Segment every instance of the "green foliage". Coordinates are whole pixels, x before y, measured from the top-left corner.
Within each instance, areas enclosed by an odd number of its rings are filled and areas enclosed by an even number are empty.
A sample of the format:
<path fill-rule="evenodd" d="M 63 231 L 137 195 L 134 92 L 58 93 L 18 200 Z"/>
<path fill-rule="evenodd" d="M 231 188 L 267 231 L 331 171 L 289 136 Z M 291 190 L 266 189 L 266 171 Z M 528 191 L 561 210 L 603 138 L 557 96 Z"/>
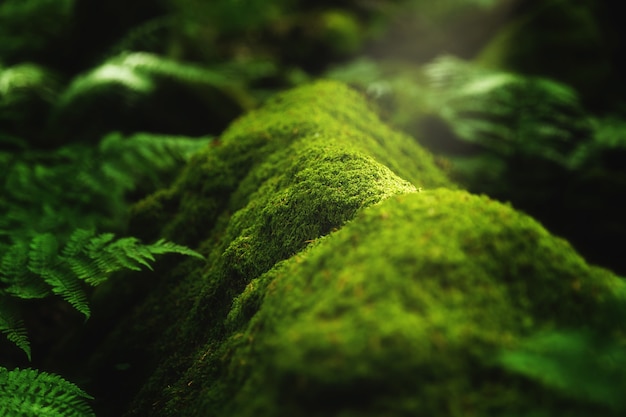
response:
<path fill-rule="evenodd" d="M 75 77 L 54 103 L 47 129 L 58 145 L 77 140 L 95 142 L 110 131 L 135 132 L 139 131 L 197 136 L 209 133 L 216 134 L 245 108 L 251 105 L 250 98 L 244 91 L 245 80 L 233 78 L 222 72 L 188 63 L 183 63 L 145 52 L 127 52 L 109 59 L 89 71 Z M 207 120 L 206 114 L 211 114 L 211 120 Z"/>
<path fill-rule="evenodd" d="M 558 395 L 566 396 L 573 401 L 601 405 L 622 413 L 626 410 L 626 402 L 623 394 L 626 387 L 626 351 L 623 342 L 608 341 L 602 337 L 588 332 L 571 330 L 538 333 L 524 341 L 517 347 L 501 351 L 495 362 L 508 371 L 535 381 L 552 390 Z M 587 415 L 581 412 L 580 416 Z"/>
<path fill-rule="evenodd" d="M 594 328 L 612 343 L 621 341 L 620 335 L 612 336 L 623 328 L 625 281 L 605 270 L 589 266 L 566 242 L 550 234 L 538 222 L 502 203 L 462 191 L 435 189 L 392 196 L 357 212 L 351 221 L 249 282 L 233 302 L 225 323 L 232 334 L 219 345 L 212 340 L 197 350 L 197 355 L 174 389 L 163 392 L 170 406 L 158 415 L 231 415 L 244 416 L 321 415 L 464 416 L 469 409 L 476 416 L 530 416 L 532 412 L 552 416 L 620 416 L 605 404 L 578 402 L 556 394 L 535 381 L 493 367 L 492 359 L 503 350 L 524 344 L 528 335 L 547 327 Z M 599 345 L 590 346 L 587 370 L 608 359 L 605 369 L 619 374 L 622 361 L 610 362 L 610 352 Z M 178 395 L 190 380 L 201 386 L 193 398 Z M 317 399 L 328 398 L 323 405 Z"/>
<path fill-rule="evenodd" d="M 64 37 L 69 27 L 75 0 L 3 0 L 0 4 L 0 61 L 10 64 L 22 61 L 28 61 L 46 52 L 46 47 L 55 40 Z"/>
<path fill-rule="evenodd" d="M 347 373 L 332 373 L 332 386 L 356 375 L 354 381 L 329 395 L 349 405 L 353 387 L 364 388 L 355 394 L 389 392 L 392 403 L 429 368 L 416 366 L 425 343 L 446 341 L 444 350 L 471 334 L 490 343 L 530 318 L 515 317 L 505 329 L 491 329 L 489 315 L 477 325 L 466 317 L 489 312 L 484 304 L 461 311 L 448 321 L 457 304 L 420 313 L 440 312 L 421 327 L 397 312 L 403 297 L 414 297 L 417 305 L 467 301 L 454 290 L 475 279 L 483 297 L 498 296 L 493 305 L 506 312 L 507 293 L 479 280 L 490 270 L 493 251 L 507 250 L 510 236 L 494 247 L 471 240 L 477 220 L 455 241 L 469 245 L 473 259 L 459 263 L 460 252 L 431 246 L 440 242 L 431 229 L 447 213 L 442 205 L 417 208 L 429 230 L 419 246 L 421 259 L 436 260 L 421 270 L 419 292 L 389 290 L 369 293 L 365 311 L 346 307 L 380 282 L 358 277 L 382 276 L 413 261 L 409 254 L 388 265 L 376 257 L 388 250 L 390 260 L 402 252 L 404 222 L 385 246 L 386 228 L 363 239 L 358 224 L 356 237 L 315 258 L 290 257 L 346 223 L 364 207 L 397 194 L 438 186 L 455 187 L 412 140 L 380 127 L 376 118 L 335 83 L 311 92 L 279 97 L 211 143 L 168 134 L 217 134 L 242 110 L 251 108 L 281 86 L 306 80 L 332 57 L 353 54 L 385 26 L 392 10 L 405 13 L 396 26 L 425 28 L 415 36 L 405 36 L 418 57 L 427 42 L 439 52 L 459 32 L 474 40 L 476 21 L 458 16 L 486 17 L 489 10 L 503 11 L 516 0 L 367 1 L 349 0 L 331 6 L 332 2 L 171 0 L 137 3 L 61 0 L 7 0 L 0 3 L 0 197 L 0 332 L 30 357 L 30 345 L 20 308 L 30 300 L 57 295 L 88 318 L 88 285 L 99 285 L 116 271 L 150 268 L 158 254 L 175 253 L 198 256 L 194 251 L 162 240 L 147 246 L 132 237 L 117 239 L 112 232 L 125 233 L 129 202 L 170 183 L 182 164 L 203 147 L 175 184 L 142 201 L 136 208 L 140 233 L 183 237 L 185 243 L 202 241 L 211 227 L 211 271 L 199 297 L 177 297 L 176 303 L 198 300 L 184 332 L 195 343 L 206 335 L 206 317 L 217 318 L 215 329 L 245 330 L 250 340 L 237 333 L 207 374 L 224 368 L 234 356 L 231 379 L 262 372 L 278 357 L 262 380 L 234 384 L 233 398 L 270 389 L 279 374 L 278 388 L 309 404 L 313 393 L 328 395 L 323 368 L 354 362 Z M 341 75 L 350 83 L 360 76 L 367 93 L 388 107 L 388 118 L 452 160 L 453 172 L 472 190 L 553 207 L 561 215 L 567 208 L 588 214 L 588 205 L 623 188 L 624 124 L 619 117 L 591 117 L 581 107 L 575 90 L 547 79 L 485 69 L 447 56 L 418 71 L 413 62 L 408 72 L 362 59 Z M 531 340 L 501 357 L 504 368 L 573 397 L 587 397 L 593 403 L 622 411 L 623 404 L 615 400 L 624 383 L 603 360 L 622 354 L 573 334 L 558 334 L 548 341 Z M 589 88 L 612 83 L 587 83 L 607 71 L 593 20 L 584 8 L 550 0 L 555 16 L 567 16 L 566 32 L 587 34 L 567 37 L 568 42 L 587 44 L 591 72 L 578 70 L 577 60 L 554 59 L 556 73 L 574 70 Z M 44 373 L 0 370 L 21 385 L 5 399 L 0 385 L 0 414 L 27 414 L 21 407 L 45 407 L 50 395 L 62 402 L 74 401 L 36 386 Z M 457 390 L 474 368 L 443 389 L 450 414 L 482 409 L 473 389 Z M 496 63 L 503 50 L 531 69 L 540 68 L 550 59 L 531 59 L 524 42 L 499 42 L 484 55 Z M 100 28 L 111 29 L 110 39 L 69 39 L 70 30 L 78 33 L 94 22 L 72 21 L 73 13 L 95 14 L 105 11 Z M 516 23 L 531 46 L 547 39 L 548 58 L 564 51 L 562 38 Z M 529 274 L 537 259 L 519 261 L 516 246 L 506 275 L 545 276 L 552 266 Z M 620 233 L 621 209 L 593 210 L 593 214 Z M 382 356 L 408 340 L 413 354 L 400 363 Z M 356 255 L 357 261 L 339 275 L 341 286 L 332 288 L 331 271 Z M 454 274 L 487 252 L 484 271 Z M 435 296 L 429 298 L 429 276 L 439 277 L 451 269 Z M 278 268 L 247 287 L 246 283 L 286 258 L 285 275 Z M 369 384 L 378 371 L 408 378 Z M 538 305 L 546 290 L 543 286 L 519 308 Z M 412 341 L 415 334 L 443 317 L 440 328 Z M 375 221 L 394 222 L 397 212 L 379 211 Z M 308 282 L 281 283 L 309 268 Z M 452 357 L 455 364 L 477 345 L 469 344 Z M 283 292 L 275 305 L 262 307 L 273 291 Z M 430 402 L 440 391 L 425 394 L 434 416 L 443 410 Z M 267 330 L 247 326 L 251 314 L 261 311 L 257 322 Z M 127 11 L 114 29 L 108 21 L 119 11 Z M 90 70 L 82 66 L 103 56 L 111 57 Z M 600 354 L 601 360 L 582 361 L 589 349 Z M 447 228 L 440 245 L 449 245 L 454 224 Z M 190 394 L 172 399 L 168 407 L 190 401 Z M 447 323 L 466 323 L 462 330 L 448 332 Z M 574 198 L 551 197 L 555 190 L 571 192 Z M 462 146 L 446 150 L 446 135 Z M 163 308 L 161 314 L 185 314 L 177 308 Z M 428 384 L 449 366 L 447 357 Z M 195 397 L 210 409 L 213 397 Z M 585 220 L 566 223 L 599 229 Z M 194 381 L 180 379 L 177 384 L 188 390 Z M 53 415 L 51 410 L 37 409 L 32 415 Z M 328 290 L 321 302 L 309 295 Z M 407 251 L 416 248 L 413 228 Z M 201 61 L 204 65 L 179 62 L 177 58 Z M 369 344 L 362 350 L 352 348 L 365 339 Z M 128 34 L 116 43 L 114 30 Z M 408 409 L 418 401 L 410 394 L 406 404 Z M 355 333 L 354 327 L 382 332 Z M 195 378 L 194 388 L 211 378 Z M 319 344 L 328 334 L 331 348 Z M 289 313 L 271 315 L 275 306 Z M 407 285 L 408 270 L 397 285 Z M 462 28 L 446 38 L 449 27 Z M 279 340 L 289 334 L 282 352 Z M 375 242 L 372 254 L 364 241 Z M 547 380 L 540 370 L 553 370 Z M 310 307 L 311 316 L 297 316 Z M 331 264 L 338 252 L 343 260 Z M 608 88 L 596 89 L 602 98 Z M 258 360 L 258 369 L 246 369 Z"/>
<path fill-rule="evenodd" d="M 30 369 L 15 369 L 10 371 L 0 366 L 0 415 L 5 416 L 38 417 L 96 417 L 86 400 L 94 399 L 74 384 L 64 379 L 58 375 Z"/>
<path fill-rule="evenodd" d="M 31 353 L 30 344 L 25 326 L 22 320 L 20 319 L 21 315 L 19 308 L 16 302 L 0 293 L 0 333 L 4 334 L 7 339 L 23 351 L 27 355 L 29 362 L 31 359 Z M 25 292 L 24 297 L 28 297 L 30 295 Z"/>
<path fill-rule="evenodd" d="M 432 107 L 440 118 L 447 123 L 459 139 L 477 145 L 504 158 L 521 156 L 552 161 L 565 167 L 569 165 L 569 160 L 579 141 L 590 134 L 589 122 L 574 90 L 556 82 L 545 79 L 522 76 L 508 72 L 487 70 L 455 58 L 445 56 L 439 58 L 427 66 L 425 70 L 432 89 Z"/>
<path fill-rule="evenodd" d="M 114 132 L 104 137 L 97 147 L 78 144 L 68 145 L 49 152 L 26 150 L 22 152 L 0 152 L 0 175 L 4 191 L 0 198 L 0 248 L 11 242 L 30 239 L 37 233 L 52 232 L 58 236 L 68 236 L 75 228 L 94 228 L 98 230 L 124 230 L 129 193 L 145 193 L 167 184 L 182 164 L 193 152 L 206 146 L 210 140 L 147 134 L 137 134 L 127 138 Z"/>
<path fill-rule="evenodd" d="M 140 95 L 149 93 L 155 89 L 155 77 L 164 77 L 176 79 L 183 83 L 196 84 L 208 84 L 223 87 L 228 86 L 230 81 L 222 75 L 191 64 L 184 64 L 152 54 L 140 52 L 124 53 L 119 56 L 111 58 L 87 73 L 76 78 L 60 98 L 59 106 L 63 107 L 83 96 L 94 95 L 98 89 L 110 88 L 112 84 L 118 84 L 126 87 L 127 91 Z"/>
<path fill-rule="evenodd" d="M 214 35 L 238 33 L 257 28 L 285 13 L 286 8 L 293 0 L 250 0 L 243 2 L 228 0 L 215 0 L 209 4 L 200 0 L 171 0 L 170 5 L 185 25 L 182 29 L 189 35 L 199 31 L 202 26 L 207 27 Z"/>
<path fill-rule="evenodd" d="M 611 174 L 618 174 L 614 171 L 622 171 L 620 163 L 610 163 L 611 160 L 617 162 L 626 150 L 626 122 L 623 118 L 616 115 L 612 115 L 605 117 L 600 117 L 592 118 L 591 121 L 593 128 L 593 138 L 579 147 L 572 159 L 572 166 L 583 173 L 584 170 L 605 171 L 608 178 Z"/>
<path fill-rule="evenodd" d="M 28 245 L 20 242 L 10 247 L 1 258 L 0 269 L 0 305 L 7 303 L 7 307 L 0 308 L 0 330 L 30 357 L 30 352 L 22 323 L 16 316 L 9 298 L 29 299 L 46 297 L 53 294 L 61 297 L 87 318 L 91 315 L 83 282 L 95 287 L 107 280 L 113 273 L 125 269 L 138 271 L 143 267 L 152 269 L 151 264 L 156 260 L 155 255 L 174 253 L 203 258 L 200 254 L 187 248 L 162 239 L 150 245 L 141 244 L 138 239 L 131 237 L 116 239 L 112 233 L 105 233 L 97 235 L 91 230 L 77 229 L 71 235 L 63 248 L 59 251 L 59 243 L 56 237 L 49 233 L 37 234 Z"/>
<path fill-rule="evenodd" d="M 27 147 L 27 143 L 38 144 L 42 142 L 40 125 L 46 117 L 52 103 L 56 98 L 59 87 L 57 76 L 45 68 L 31 63 L 25 63 L 8 67 L 3 67 L 0 61 L 0 123 L 3 127 L 0 131 L 0 148 L 12 148 L 19 149 Z"/>

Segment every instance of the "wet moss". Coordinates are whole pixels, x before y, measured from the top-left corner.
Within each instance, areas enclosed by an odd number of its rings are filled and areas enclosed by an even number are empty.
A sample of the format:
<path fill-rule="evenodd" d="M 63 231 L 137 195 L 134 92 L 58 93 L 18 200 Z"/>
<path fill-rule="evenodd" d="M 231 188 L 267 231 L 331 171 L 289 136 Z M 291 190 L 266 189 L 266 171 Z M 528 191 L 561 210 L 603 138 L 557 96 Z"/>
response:
<path fill-rule="evenodd" d="M 615 295 L 623 289 L 622 281 L 607 271 L 588 266 L 565 241 L 552 236 L 533 219 L 489 198 L 456 190 L 416 142 L 385 127 L 357 94 L 338 83 L 322 82 L 280 95 L 265 107 L 238 120 L 215 144 L 197 155 L 171 189 L 157 193 L 136 209 L 137 219 L 156 219 L 156 229 L 191 243 L 208 257 L 204 265 L 191 260 L 169 272 L 125 327 L 118 328 L 108 343 L 122 347 L 131 333 L 133 342 L 150 341 L 144 352 L 153 359 L 153 369 L 125 416 L 253 416 L 350 416 L 391 415 L 473 416 L 523 414 L 539 403 L 549 413 L 580 406 L 493 365 L 492 358 L 500 349 L 515 346 L 540 329 L 577 327 L 612 332 Z"/>
<path fill-rule="evenodd" d="M 552 236 L 535 221 L 508 206 L 464 192 L 442 189 L 394 197 L 364 210 L 340 230 L 251 282 L 234 304 L 227 321 L 235 331 L 213 359 L 225 366 L 219 379 L 207 383 L 189 415 L 200 412 L 212 415 L 318 416 L 421 415 L 524 415 L 541 407 L 550 415 L 572 412 L 581 406 L 494 369 L 491 360 L 502 348 L 514 346 L 536 331 L 555 328 L 590 328 L 608 331 L 617 321 L 611 320 L 616 294 L 623 289 L 623 281 L 602 269 L 588 266 L 565 241 Z"/>
<path fill-rule="evenodd" d="M 198 153 L 174 186 L 172 192 L 150 197 L 152 204 L 140 204 L 135 208 L 132 232 L 142 236 L 146 218 L 168 217 L 168 222 L 152 225 L 151 229 L 161 226 L 163 235 L 182 243 L 198 244 L 212 228 L 218 216 L 225 210 L 234 212 L 244 206 L 252 194 L 265 181 L 277 171 L 274 163 L 286 154 L 286 149 L 306 143 L 321 149 L 340 146 L 350 152 L 363 153 L 389 168 L 395 174 L 419 187 L 454 186 L 435 164 L 433 157 L 419 146 L 413 138 L 394 131 L 382 123 L 377 115 L 360 94 L 338 82 L 322 81 L 277 96 L 262 108 L 239 119 L 217 140 L 203 152 Z M 169 217 L 161 213 L 157 215 L 150 210 L 160 206 L 168 206 Z M 167 199 L 167 204 L 160 203 L 160 199 Z"/>
<path fill-rule="evenodd" d="M 358 93 L 337 82 L 319 82 L 278 96 L 261 109 L 238 120 L 212 145 L 196 155 L 172 187 L 154 194 L 135 207 L 133 224 L 136 234 L 158 234 L 195 247 L 207 255 L 207 264 L 183 275 L 172 271 L 160 289 L 156 289 L 132 320 L 136 325 L 132 332 L 147 340 L 153 340 L 155 331 L 161 334 L 155 356 L 168 358 L 144 386 L 133 410 L 150 408 L 155 397 L 161 397 L 162 415 L 170 413 L 168 404 L 178 404 L 181 394 L 173 388 L 163 391 L 164 385 L 178 387 L 177 380 L 184 369 L 195 370 L 191 362 L 205 344 L 218 346 L 233 330 L 224 323 L 234 300 L 251 281 L 270 269 L 278 262 L 293 256 L 318 239 L 341 227 L 363 208 L 395 195 L 416 192 L 418 187 L 454 186 L 435 165 L 432 157 L 411 138 L 396 132 L 385 126 Z M 182 306 L 188 310 L 185 320 L 174 320 L 179 315 L 167 313 Z M 160 322 L 163 328 L 159 330 L 140 324 Z"/>

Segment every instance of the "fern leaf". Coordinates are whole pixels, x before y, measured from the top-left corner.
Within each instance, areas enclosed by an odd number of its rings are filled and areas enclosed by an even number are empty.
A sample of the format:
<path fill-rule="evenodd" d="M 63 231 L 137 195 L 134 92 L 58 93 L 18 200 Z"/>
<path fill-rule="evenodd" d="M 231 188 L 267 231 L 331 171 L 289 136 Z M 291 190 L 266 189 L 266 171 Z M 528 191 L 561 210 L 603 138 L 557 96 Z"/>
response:
<path fill-rule="evenodd" d="M 150 269 L 152 269 L 149 261 L 154 263 L 155 259 L 148 246 L 142 245 L 137 238 L 130 237 L 119 239 L 108 247 L 107 251 L 112 255 L 115 260 L 115 264 L 134 270 L 140 270 L 142 265 Z"/>
<path fill-rule="evenodd" d="M 116 239 L 113 233 L 106 233 L 91 237 L 87 242 L 89 234 L 76 231 L 74 234 L 77 238 L 71 239 L 70 248 L 64 249 L 64 260 L 77 279 L 83 281 L 92 286 L 96 286 L 107 280 L 112 273 L 125 269 L 138 271 L 145 267 L 152 270 L 152 265 L 156 260 L 155 256 L 167 253 L 177 253 L 203 259 L 202 255 L 186 247 L 162 240 L 150 245 L 142 244 L 137 238 L 127 237 Z M 79 239 L 83 243 L 76 243 Z"/>
<path fill-rule="evenodd" d="M 0 262 L 0 283 L 5 284 L 4 292 L 19 298 L 26 299 L 44 298 L 50 294 L 50 288 L 35 274 L 28 269 L 29 257 L 29 246 L 27 242 L 18 242 L 7 249 Z"/>
<path fill-rule="evenodd" d="M 42 277 L 45 282 L 51 286 L 53 293 L 60 296 L 88 318 L 90 313 L 86 295 L 80 285 L 80 281 L 63 265 L 62 258 L 58 256 L 58 243 L 56 239 L 52 234 L 47 233 L 35 236 L 31 243 L 30 248 L 28 269 L 32 272 Z"/>
<path fill-rule="evenodd" d="M 176 253 L 189 256 L 195 257 L 199 259 L 205 259 L 203 255 L 187 247 L 170 242 L 163 239 L 161 239 L 149 246 L 149 250 L 154 254 Z"/>
<path fill-rule="evenodd" d="M 7 297 L 0 295 L 0 333 L 4 334 L 7 339 L 24 351 L 30 362 L 31 358 L 31 351 L 26 329 L 23 322 L 19 317 L 19 311 L 15 303 Z"/>
<path fill-rule="evenodd" d="M 87 394 L 77 386 L 57 375 L 30 369 L 15 369 L 10 371 L 0 366 L 0 416 L 47 417 L 96 417 L 86 400 L 94 398 Z"/>
<path fill-rule="evenodd" d="M 429 79 L 433 94 L 431 98 L 433 110 L 448 124 L 459 139 L 478 145 L 501 156 L 524 155 L 545 159 L 566 166 L 579 141 L 589 135 L 591 125 L 581 106 L 576 92 L 565 85 L 546 79 L 484 69 L 453 57 L 443 56 L 426 66 L 426 74 Z"/>
<path fill-rule="evenodd" d="M 86 294 L 83 288 L 81 287 L 80 282 L 76 276 L 64 270 L 49 270 L 46 274 L 42 276 L 47 283 L 51 285 L 53 293 L 60 296 L 68 302 L 88 319 L 90 316 L 90 309 L 88 303 Z"/>
<path fill-rule="evenodd" d="M 68 265 L 68 266 L 78 279 L 84 281 L 89 284 L 95 286 L 107 280 L 110 274 L 108 266 L 104 265 L 107 269 L 103 269 L 103 266 L 99 263 L 85 255 L 65 259 Z"/>
<path fill-rule="evenodd" d="M 113 237 L 109 235 L 104 238 L 98 238 L 92 243 L 94 239 L 94 234 L 93 230 L 76 229 L 71 235 L 62 252 L 63 259 L 78 279 L 93 284 L 94 282 L 99 283 L 103 282 L 108 278 L 109 274 L 108 270 L 104 269 L 89 256 L 90 243 L 100 252 L 105 245 L 107 241 Z"/>
<path fill-rule="evenodd" d="M 163 173 L 171 173 L 175 168 L 180 167 L 183 161 L 189 159 L 190 155 L 207 145 L 209 138 L 195 138 L 168 136 L 140 133 L 127 137 L 117 133 L 111 133 L 101 140 L 98 150 L 102 158 L 101 173 L 96 175 L 133 190 L 140 183 L 150 181 L 155 187 L 164 185 Z"/>
<path fill-rule="evenodd" d="M 62 252 L 63 256 L 69 258 L 77 256 L 78 254 L 86 252 L 87 245 L 94 236 L 93 230 L 81 229 L 76 229 L 71 235 L 65 245 Z"/>
<path fill-rule="evenodd" d="M 114 233 L 103 233 L 95 236 L 92 230 L 77 229 L 71 234 L 60 255 L 58 251 L 58 242 L 55 236 L 49 233 L 36 235 L 29 243 L 18 243 L 10 247 L 0 261 L 0 295 L 9 295 L 19 298 L 41 298 L 53 293 L 61 297 L 87 318 L 90 316 L 90 310 L 82 282 L 96 286 L 107 280 L 112 273 L 125 269 L 138 271 L 143 268 L 152 269 L 151 264 L 155 262 L 155 256 L 167 253 L 177 253 L 204 259 L 200 254 L 186 247 L 162 240 L 150 245 L 142 244 L 137 238 L 131 237 L 116 239 Z M 11 325 L 5 324 L 0 330 L 5 329 L 16 343 L 22 343 L 19 332 L 13 331 Z"/>
<path fill-rule="evenodd" d="M 116 236 L 112 233 L 103 233 L 98 235 L 91 239 L 86 247 L 88 253 L 92 254 L 93 253 L 97 253 L 102 251 Z"/>
<path fill-rule="evenodd" d="M 31 242 L 30 245 L 28 269 L 39 275 L 45 275 L 53 268 L 56 261 L 56 257 L 58 248 L 58 244 L 56 239 L 51 233 L 46 233 L 44 234 L 40 234 L 34 237 Z"/>

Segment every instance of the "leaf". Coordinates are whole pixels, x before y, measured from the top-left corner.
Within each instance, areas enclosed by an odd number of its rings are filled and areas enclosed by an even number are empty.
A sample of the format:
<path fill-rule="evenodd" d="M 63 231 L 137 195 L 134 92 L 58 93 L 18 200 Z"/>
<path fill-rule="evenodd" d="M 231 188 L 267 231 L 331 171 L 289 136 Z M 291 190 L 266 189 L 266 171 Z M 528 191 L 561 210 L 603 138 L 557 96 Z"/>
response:
<path fill-rule="evenodd" d="M 83 283 L 96 286 L 106 281 L 113 273 L 124 269 L 138 271 L 144 268 L 151 269 L 157 255 L 176 253 L 203 259 L 202 255 L 188 248 L 162 239 L 152 244 L 142 244 L 136 237 L 127 237 L 116 239 L 114 233 L 102 233 L 94 236 L 93 230 L 77 229 L 71 234 L 59 255 L 59 246 L 57 238 L 50 233 L 37 234 L 28 243 L 21 241 L 9 247 L 0 262 L 0 301 L 5 301 L 11 298 L 41 298 L 53 293 L 64 299 L 88 319 L 91 313 Z M 0 311 L 0 332 L 30 355 L 25 329 L 9 307 Z"/>
<path fill-rule="evenodd" d="M 26 329 L 23 322 L 19 317 L 19 310 L 16 304 L 6 296 L 2 296 L 0 292 L 0 332 L 6 336 L 8 340 L 15 344 L 18 348 L 22 349 L 27 356 L 29 361 L 31 360 L 31 351 Z"/>
<path fill-rule="evenodd" d="M 44 416 L 83 417 L 96 417 L 86 400 L 93 398 L 74 384 L 57 375 L 30 369 L 15 369 L 10 371 L 0 366 L 0 415 L 7 416 L 40 417 Z"/>

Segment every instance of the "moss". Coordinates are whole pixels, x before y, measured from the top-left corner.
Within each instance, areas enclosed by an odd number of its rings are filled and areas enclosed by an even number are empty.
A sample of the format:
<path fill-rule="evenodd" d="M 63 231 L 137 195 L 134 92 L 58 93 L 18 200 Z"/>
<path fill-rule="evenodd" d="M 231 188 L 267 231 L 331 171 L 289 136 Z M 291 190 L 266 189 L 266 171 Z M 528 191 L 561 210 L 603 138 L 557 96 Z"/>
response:
<path fill-rule="evenodd" d="M 414 139 L 396 132 L 383 125 L 358 93 L 337 82 L 319 82 L 278 96 L 261 109 L 251 113 L 234 123 L 218 140 L 194 157 L 172 187 L 154 194 L 136 206 L 133 220 L 134 234 L 157 234 L 196 247 L 207 255 L 208 261 L 205 267 L 195 267 L 185 276 L 174 273 L 150 294 L 146 303 L 133 317 L 134 329 L 121 331 L 114 337 L 121 339 L 130 331 L 149 341 L 160 333 L 158 347 L 152 350 L 155 356 L 168 358 L 155 372 L 136 401 L 134 409 L 150 408 L 155 397 L 162 397 L 159 403 L 176 402 L 181 394 L 174 389 L 162 391 L 165 385 L 176 386 L 171 378 L 191 365 L 190 361 L 204 344 L 217 345 L 233 330 L 224 323 L 233 302 L 250 281 L 349 221 L 361 209 L 397 194 L 415 192 L 417 187 L 454 186 L 434 164 L 432 156 L 420 148 Z M 186 320 L 175 320 L 176 315 L 167 312 L 182 306 L 188 310 Z M 161 323 L 162 329 L 153 328 L 154 322 Z"/>
<path fill-rule="evenodd" d="M 189 244 L 198 244 L 212 228 L 218 216 L 225 210 L 234 212 L 244 206 L 252 194 L 265 181 L 277 171 L 274 163 L 285 156 L 285 149 L 303 143 L 324 148 L 338 146 L 352 152 L 362 153 L 391 169 L 395 174 L 419 187 L 454 186 L 435 164 L 433 157 L 419 146 L 413 138 L 394 131 L 382 123 L 360 94 L 340 83 L 329 81 L 322 81 L 278 95 L 262 108 L 239 119 L 215 142 L 203 152 L 198 153 L 173 187 L 173 192 L 150 197 L 154 199 L 167 198 L 171 220 L 164 224 L 151 226 L 162 226 L 162 234 L 179 242 Z M 144 224 L 146 217 L 155 216 L 140 205 L 135 209 L 134 224 Z M 133 227 L 134 233 L 141 233 L 140 227 Z M 153 207 L 158 201 L 149 204 Z"/>
<path fill-rule="evenodd" d="M 548 415 L 571 412 L 580 406 L 522 382 L 515 377 L 493 370 L 490 360 L 501 348 L 514 346 L 537 330 L 558 327 L 588 327 L 605 330 L 615 324 L 611 302 L 624 283 L 604 270 L 588 266 L 565 241 L 552 236 L 535 221 L 505 205 L 463 192 L 443 189 L 394 197 L 360 212 L 353 221 L 309 249 L 284 262 L 250 284 L 235 303 L 228 320 L 236 331 L 212 359 L 224 367 L 218 379 L 199 383 L 206 385 L 187 415 L 234 415 L 297 416 L 440 415 L 504 415 L 535 410 L 540 401 Z M 214 366 L 199 362 L 197 367 Z"/>
<path fill-rule="evenodd" d="M 565 241 L 555 238 L 533 220 L 508 206 L 454 188 L 415 141 L 384 126 L 358 94 L 338 83 L 322 82 L 280 95 L 263 108 L 238 120 L 215 144 L 197 155 L 171 189 L 157 193 L 136 209 L 138 219 L 155 219 L 166 233 L 196 244 L 207 257 L 206 265 L 188 262 L 168 272 L 127 324 L 119 327 L 106 343 L 118 347 L 117 354 L 97 357 L 102 366 L 123 362 L 134 368 L 147 365 L 124 357 L 123 349 L 130 333 L 135 347 L 143 340 L 153 343 L 142 351 L 153 369 L 125 416 L 262 415 L 266 416 L 483 415 L 523 414 L 539 403 L 549 412 L 577 407 L 534 383 L 496 368 L 491 359 L 500 349 L 515 346 L 540 329 L 589 326 L 601 331 L 614 328 L 613 292 L 623 291 L 621 281 L 606 271 L 588 266 Z"/>

